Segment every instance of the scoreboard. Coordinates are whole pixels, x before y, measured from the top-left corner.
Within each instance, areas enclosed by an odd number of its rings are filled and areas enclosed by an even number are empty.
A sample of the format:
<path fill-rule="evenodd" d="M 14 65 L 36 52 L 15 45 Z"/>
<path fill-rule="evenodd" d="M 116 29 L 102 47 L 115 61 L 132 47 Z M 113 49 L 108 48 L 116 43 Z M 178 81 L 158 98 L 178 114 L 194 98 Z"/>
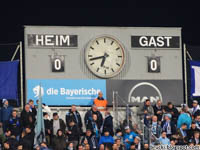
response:
<path fill-rule="evenodd" d="M 122 98 L 128 103 L 134 105 L 138 105 L 148 98 L 153 102 L 159 99 L 165 104 L 171 100 L 176 106 L 183 102 L 183 85 L 182 54 L 181 28 L 166 28 L 144 27 L 69 27 L 47 26 L 25 26 L 25 57 L 26 89 L 26 99 L 38 99 L 38 87 L 41 83 L 42 89 L 43 101 L 49 105 L 69 105 L 73 104 L 86 106 L 91 105 L 98 92 L 101 91 L 104 93 L 104 98 L 108 99 L 110 105 L 112 105 L 112 92 L 117 91 Z"/>

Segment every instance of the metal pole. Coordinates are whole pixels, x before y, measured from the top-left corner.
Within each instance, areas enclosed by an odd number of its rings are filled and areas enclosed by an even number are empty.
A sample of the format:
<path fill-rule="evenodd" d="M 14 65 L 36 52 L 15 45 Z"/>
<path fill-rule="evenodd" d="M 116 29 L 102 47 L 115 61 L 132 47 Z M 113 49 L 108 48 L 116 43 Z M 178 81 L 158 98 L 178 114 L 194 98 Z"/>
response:
<path fill-rule="evenodd" d="M 20 45 L 17 45 L 17 47 L 11 59 L 11 61 L 13 61 L 17 53 L 19 48 L 20 48 Z"/>
<path fill-rule="evenodd" d="M 23 59 L 22 54 L 22 43 L 20 40 L 20 74 L 21 88 L 21 107 L 23 110 L 23 99 L 24 101 L 23 92 L 23 61 L 22 57 Z"/>
<path fill-rule="evenodd" d="M 186 55 L 187 51 L 186 48 L 186 44 L 182 45 L 184 46 L 183 50 L 185 51 L 183 52 L 184 58 L 184 71 L 185 85 L 185 97 L 186 105 L 188 105 L 188 99 L 187 86 L 187 64 Z"/>

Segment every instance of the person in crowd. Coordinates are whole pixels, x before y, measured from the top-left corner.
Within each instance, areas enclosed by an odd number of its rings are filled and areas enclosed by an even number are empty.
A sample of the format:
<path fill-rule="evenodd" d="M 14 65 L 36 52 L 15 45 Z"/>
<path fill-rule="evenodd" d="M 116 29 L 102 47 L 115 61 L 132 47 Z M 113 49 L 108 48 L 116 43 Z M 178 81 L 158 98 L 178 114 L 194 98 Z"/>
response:
<path fill-rule="evenodd" d="M 5 139 L 4 140 L 8 141 L 10 145 L 10 148 L 13 149 L 17 149 L 18 141 L 17 142 L 16 138 L 8 128 L 5 133 Z"/>
<path fill-rule="evenodd" d="M 90 149 L 93 150 L 97 150 L 98 146 L 98 144 L 96 136 L 93 135 L 91 129 L 86 129 L 86 135 L 82 138 L 81 143 L 83 145 L 89 144 L 90 145 Z"/>
<path fill-rule="evenodd" d="M 155 114 L 152 118 L 151 129 L 152 134 L 157 138 L 159 138 L 160 137 L 162 128 L 161 127 L 160 122 L 158 122 L 158 118 Z"/>
<path fill-rule="evenodd" d="M 80 144 L 78 146 L 78 150 L 83 150 L 84 148 L 84 146 Z"/>
<path fill-rule="evenodd" d="M 44 112 L 43 115 L 44 122 L 45 130 L 46 144 L 49 145 L 50 145 L 50 141 L 52 128 L 51 121 L 49 119 L 48 113 Z"/>
<path fill-rule="evenodd" d="M 104 135 L 100 137 L 99 143 L 99 147 L 101 144 L 108 144 L 106 145 L 110 144 L 110 145 L 114 144 L 114 138 L 110 135 L 109 130 L 105 129 L 104 131 Z"/>
<path fill-rule="evenodd" d="M 136 123 L 132 125 L 134 126 L 133 127 L 132 131 L 133 131 L 137 134 L 141 136 L 142 134 L 142 130 L 140 129 L 139 128 L 138 124 Z"/>
<path fill-rule="evenodd" d="M 87 127 L 89 122 L 93 121 L 92 120 L 93 113 L 94 114 L 98 115 L 97 116 L 97 120 L 98 118 L 97 123 L 97 124 L 101 126 L 103 122 L 103 118 L 101 112 L 99 112 L 96 105 L 93 105 L 91 109 L 90 110 L 86 112 L 84 119 L 85 125 Z"/>
<path fill-rule="evenodd" d="M 157 117 L 159 122 L 160 121 L 161 123 L 163 115 L 163 111 L 164 107 L 162 105 L 162 101 L 161 100 L 157 100 L 156 104 L 153 106 L 154 112 L 154 113 Z"/>
<path fill-rule="evenodd" d="M 76 125 L 78 128 L 80 133 L 82 134 L 82 122 L 80 113 L 78 112 L 75 105 L 72 105 L 70 111 L 69 109 L 69 113 L 68 111 L 65 118 L 66 120 L 66 124 L 68 128 L 69 126 L 70 121 L 73 121 Z"/>
<path fill-rule="evenodd" d="M 120 139 L 120 142 L 123 143 L 123 134 L 121 129 L 116 129 L 116 130 L 115 134 L 114 139 Z"/>
<path fill-rule="evenodd" d="M 41 144 L 37 146 L 35 150 L 50 150 L 47 145 L 47 143 L 43 142 Z"/>
<path fill-rule="evenodd" d="M 193 119 L 198 115 L 200 115 L 200 107 L 197 100 L 193 100 L 192 107 L 190 110 L 191 116 L 192 114 Z"/>
<path fill-rule="evenodd" d="M 134 141 L 135 137 L 138 136 L 137 134 L 130 130 L 129 126 L 125 127 L 125 132 L 123 140 L 124 138 L 124 142 L 126 149 L 129 149 L 130 148 L 130 144 Z"/>
<path fill-rule="evenodd" d="M 124 119 L 123 122 L 120 122 L 120 127 L 123 133 L 125 133 L 125 127 L 128 126 L 129 126 L 129 127 L 133 132 L 134 128 L 133 130 L 133 124 L 132 117 L 131 113 L 129 113 L 127 118 Z"/>
<path fill-rule="evenodd" d="M 148 143 L 144 143 L 143 150 L 149 150 L 149 144 Z"/>
<path fill-rule="evenodd" d="M 115 143 L 117 144 L 118 150 L 125 150 L 125 145 L 124 147 L 123 141 L 122 143 L 120 138 L 116 138 L 118 139 L 115 139 Z"/>
<path fill-rule="evenodd" d="M 191 125 L 192 119 L 190 115 L 190 114 L 187 113 L 187 107 L 183 107 L 185 108 L 182 108 L 181 113 L 178 117 L 177 126 L 178 130 L 182 125 L 182 124 L 186 124 L 187 125 L 187 129 L 189 129 Z"/>
<path fill-rule="evenodd" d="M 53 137 L 57 135 L 58 128 L 59 129 L 61 129 L 64 134 L 65 132 L 66 126 L 63 120 L 59 118 L 58 113 L 56 112 L 54 113 L 53 114 L 53 118 L 50 123 L 51 123 L 51 130 L 52 128 L 51 134 Z"/>
<path fill-rule="evenodd" d="M 50 120 L 51 115 L 52 117 L 52 112 L 50 108 L 51 107 L 49 107 L 44 103 L 42 103 L 42 111 L 43 113 L 47 113 L 48 115 L 48 119 Z M 37 105 L 39 104 L 39 100 L 36 101 Z"/>
<path fill-rule="evenodd" d="M 73 142 L 69 142 L 67 148 L 67 150 L 77 150 L 75 149 L 74 148 Z"/>
<path fill-rule="evenodd" d="M 57 132 L 57 134 L 53 140 L 53 150 L 65 150 L 67 146 L 66 138 L 62 130 L 60 129 L 58 129 Z"/>
<path fill-rule="evenodd" d="M 113 117 L 111 115 L 109 110 L 107 109 L 105 112 L 105 117 L 103 121 L 103 123 L 101 127 L 101 133 L 104 133 L 105 129 L 108 130 L 111 136 L 114 136 L 113 127 Z"/>
<path fill-rule="evenodd" d="M 167 106 L 165 107 L 163 111 L 164 111 L 165 114 L 169 114 L 168 113 L 172 115 L 171 121 L 172 120 L 176 125 L 179 114 L 177 108 L 171 103 L 173 102 L 168 102 Z"/>
<path fill-rule="evenodd" d="M 165 114 L 164 117 L 164 119 L 161 124 L 162 131 L 165 131 L 168 138 L 172 137 L 170 136 L 176 133 L 176 127 L 175 123 L 171 120 L 172 116 L 171 114 Z"/>
<path fill-rule="evenodd" d="M 193 140 L 195 145 L 199 145 L 200 143 L 200 132 L 195 131 L 194 134 L 193 139 L 191 140 Z"/>
<path fill-rule="evenodd" d="M 119 150 L 117 144 L 115 142 L 112 146 L 112 150 Z"/>
<path fill-rule="evenodd" d="M 163 145 L 169 145 L 170 143 L 170 141 L 168 137 L 167 139 L 167 135 L 165 131 L 162 131 L 162 133 L 159 139 L 160 144 Z"/>
<path fill-rule="evenodd" d="M 23 145 L 19 144 L 17 148 L 17 150 L 27 150 L 23 148 Z"/>
<path fill-rule="evenodd" d="M 30 107 L 30 112 L 32 112 L 33 116 L 36 117 L 37 113 L 37 111 L 35 107 L 34 102 L 31 98 L 28 102 L 28 103 Z"/>
<path fill-rule="evenodd" d="M 193 138 L 194 132 L 196 131 L 200 132 L 200 129 L 197 128 L 196 123 L 195 121 L 192 121 L 191 126 L 191 128 L 186 131 L 187 133 L 188 140 L 189 139 Z"/>
<path fill-rule="evenodd" d="M 84 148 L 84 150 L 91 150 L 90 147 L 89 143 L 88 145 L 87 143 Z"/>
<path fill-rule="evenodd" d="M 102 144 L 99 146 L 99 150 L 105 150 L 105 148 L 104 144 Z"/>
<path fill-rule="evenodd" d="M 8 141 L 5 141 L 3 145 L 3 150 L 14 150 L 16 149 L 11 149 L 10 144 Z"/>
<path fill-rule="evenodd" d="M 143 150 L 142 147 L 141 140 L 139 136 L 136 136 L 134 140 L 135 148 L 137 150 Z"/>
<path fill-rule="evenodd" d="M 17 115 L 17 111 L 15 109 L 14 111 L 13 109 L 12 114 L 8 122 L 8 128 L 11 132 L 13 136 L 14 135 L 19 142 L 19 138 L 22 131 L 22 127 L 21 124 L 20 119 Z"/>
<path fill-rule="evenodd" d="M 200 131 L 200 115 L 198 115 L 195 117 L 195 121 L 197 129 L 199 129 Z"/>
<path fill-rule="evenodd" d="M 136 146 L 135 143 L 131 143 L 130 146 L 130 150 L 136 150 Z"/>
<path fill-rule="evenodd" d="M 9 105 L 9 103 L 7 99 L 3 99 L 2 101 L 3 105 L 2 109 L 0 106 L 0 126 L 3 126 L 3 131 L 5 132 L 8 127 L 8 121 L 11 115 L 13 108 L 13 107 Z"/>
<path fill-rule="evenodd" d="M 86 127 L 87 128 L 89 128 L 96 137 L 99 141 L 100 134 L 101 136 L 100 130 L 101 124 L 99 124 L 97 115 L 95 114 L 92 115 L 92 120 L 89 121 Z"/>
<path fill-rule="evenodd" d="M 98 109 L 103 111 L 106 110 L 107 106 L 108 103 L 106 99 L 103 98 L 103 93 L 101 91 L 98 93 L 98 97 L 95 99 L 94 100 L 94 106 L 95 104 L 98 108 Z"/>
<path fill-rule="evenodd" d="M 80 137 L 80 132 L 78 127 L 72 119 L 69 123 L 69 126 L 67 132 L 68 137 L 68 141 L 73 142 L 74 148 L 76 149 L 79 143 L 78 144 Z"/>
<path fill-rule="evenodd" d="M 20 120 L 23 130 L 26 126 L 30 126 L 33 130 L 34 129 L 35 121 L 36 121 L 35 116 L 30 110 L 30 105 L 28 104 L 27 103 L 21 113 L 20 119 L 21 121 Z"/>
<path fill-rule="evenodd" d="M 185 123 L 184 123 L 180 126 L 182 127 L 178 129 L 177 132 L 179 139 L 178 137 L 179 140 L 179 144 L 180 142 L 182 146 L 183 145 L 187 143 L 187 138 L 186 140 L 187 135 L 187 131 L 186 133 L 187 128 L 187 124 Z"/>
<path fill-rule="evenodd" d="M 31 127 L 30 126 L 26 126 L 25 129 L 24 131 L 23 129 L 20 139 L 19 143 L 20 142 L 23 146 L 23 148 L 25 148 L 29 150 L 32 150 L 33 149 L 34 139 L 35 134 Z"/>
<path fill-rule="evenodd" d="M 139 115 L 141 119 L 144 119 L 144 124 L 148 127 L 150 123 L 151 118 L 154 114 L 154 111 L 152 105 L 151 107 L 151 103 L 149 99 L 148 99 L 143 103 L 145 104 L 140 106 L 137 114 Z"/>

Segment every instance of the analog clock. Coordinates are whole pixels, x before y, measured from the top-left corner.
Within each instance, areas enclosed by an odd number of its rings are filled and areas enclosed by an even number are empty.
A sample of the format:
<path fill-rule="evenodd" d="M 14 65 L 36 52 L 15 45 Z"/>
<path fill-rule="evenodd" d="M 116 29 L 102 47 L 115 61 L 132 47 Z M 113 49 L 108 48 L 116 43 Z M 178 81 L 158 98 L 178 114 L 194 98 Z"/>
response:
<path fill-rule="evenodd" d="M 90 71 L 96 75 L 97 76 L 103 78 L 110 78 L 115 76 L 120 73 L 125 63 L 125 51 L 121 43 L 116 39 L 112 37 L 108 36 L 100 36 L 91 41 L 87 46 L 85 52 L 85 61 Z"/>

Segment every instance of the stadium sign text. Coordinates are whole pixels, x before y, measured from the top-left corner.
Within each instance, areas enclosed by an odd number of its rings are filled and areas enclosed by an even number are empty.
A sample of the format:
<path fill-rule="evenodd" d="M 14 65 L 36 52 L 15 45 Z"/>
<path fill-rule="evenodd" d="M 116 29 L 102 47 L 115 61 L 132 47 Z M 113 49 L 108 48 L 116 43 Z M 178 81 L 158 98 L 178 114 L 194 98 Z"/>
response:
<path fill-rule="evenodd" d="M 180 46 L 180 37 L 176 36 L 131 36 L 131 47 L 134 48 L 141 48 L 139 47 L 146 48 L 157 48 L 155 47 L 160 48 L 179 48 Z"/>
<path fill-rule="evenodd" d="M 45 34 L 29 34 L 27 35 L 28 45 L 30 47 L 78 47 L 78 39 L 77 35 L 61 35 Z"/>

